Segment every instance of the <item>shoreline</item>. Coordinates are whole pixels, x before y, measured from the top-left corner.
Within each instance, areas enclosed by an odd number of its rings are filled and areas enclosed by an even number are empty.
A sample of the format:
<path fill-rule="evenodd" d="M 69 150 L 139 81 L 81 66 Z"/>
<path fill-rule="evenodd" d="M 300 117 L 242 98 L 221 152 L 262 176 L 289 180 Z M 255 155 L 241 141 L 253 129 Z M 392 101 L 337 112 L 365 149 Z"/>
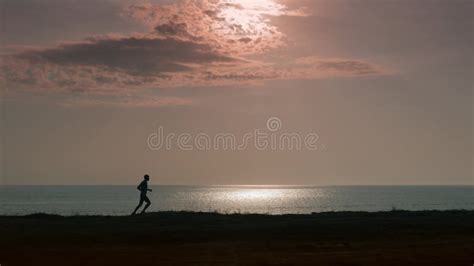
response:
<path fill-rule="evenodd" d="M 192 214 L 199 215 L 215 215 L 230 216 L 234 215 L 245 216 L 269 216 L 273 217 L 286 216 L 295 216 L 336 215 L 372 215 L 376 214 L 381 215 L 399 213 L 399 214 L 404 213 L 418 214 L 427 213 L 454 213 L 459 212 L 474 213 L 474 209 L 448 209 L 444 210 L 436 209 L 412 210 L 393 208 L 391 210 L 369 211 L 328 211 L 305 213 L 283 213 L 279 214 L 265 213 L 237 212 L 233 212 L 205 211 L 194 211 L 182 210 L 178 211 L 172 210 L 146 212 L 145 214 L 127 215 L 107 215 L 85 214 L 66 215 L 53 213 L 39 212 L 27 214 L 0 214 L 0 218 L 39 218 L 54 218 L 52 217 L 61 218 L 84 217 L 106 218 L 109 217 L 135 217 L 144 216 L 148 217 L 155 216 L 159 216 L 169 214 L 177 214 L 188 215 Z"/>
<path fill-rule="evenodd" d="M 0 216 L 0 262 L 2 266 L 17 265 L 224 265 L 382 265 L 416 264 L 421 265 L 471 265 L 474 259 L 474 211 L 461 210 L 439 211 L 411 211 L 396 210 L 384 212 L 330 212 L 307 214 L 266 215 L 260 214 L 233 214 L 174 212 L 161 212 L 132 216 L 65 216 L 42 214 L 19 216 Z"/>

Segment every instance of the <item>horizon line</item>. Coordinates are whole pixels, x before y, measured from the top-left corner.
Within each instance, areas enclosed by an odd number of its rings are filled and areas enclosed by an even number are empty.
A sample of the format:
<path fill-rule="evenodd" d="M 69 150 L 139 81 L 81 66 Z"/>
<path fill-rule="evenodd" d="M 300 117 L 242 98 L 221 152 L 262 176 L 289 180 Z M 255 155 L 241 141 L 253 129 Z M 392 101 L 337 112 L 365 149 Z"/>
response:
<path fill-rule="evenodd" d="M 340 186 L 338 187 L 347 186 L 405 186 L 474 186 L 474 184 L 465 184 L 460 183 L 456 184 L 331 184 L 322 185 L 314 184 L 150 184 L 150 186 L 211 186 L 244 187 L 333 187 Z M 129 184 L 0 184 L 0 186 L 134 186 L 137 184 L 131 183 Z"/>

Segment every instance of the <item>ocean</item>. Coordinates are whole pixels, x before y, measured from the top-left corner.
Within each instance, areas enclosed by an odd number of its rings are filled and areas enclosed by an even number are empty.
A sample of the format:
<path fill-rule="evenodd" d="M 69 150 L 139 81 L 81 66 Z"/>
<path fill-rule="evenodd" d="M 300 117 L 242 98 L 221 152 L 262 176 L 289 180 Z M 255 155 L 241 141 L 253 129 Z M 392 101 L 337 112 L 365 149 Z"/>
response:
<path fill-rule="evenodd" d="M 325 187 L 303 186 L 150 186 L 153 191 L 148 194 L 152 204 L 148 211 L 194 211 L 228 213 L 296 214 L 305 213 L 335 211 L 385 211 L 394 209 L 411 210 L 440 210 L 459 209 L 474 210 L 474 186 L 331 186 Z M 65 215 L 129 215 L 138 202 L 139 193 L 135 186 L 0 186 L 0 215 L 22 215 L 36 213 L 45 213 Z"/>

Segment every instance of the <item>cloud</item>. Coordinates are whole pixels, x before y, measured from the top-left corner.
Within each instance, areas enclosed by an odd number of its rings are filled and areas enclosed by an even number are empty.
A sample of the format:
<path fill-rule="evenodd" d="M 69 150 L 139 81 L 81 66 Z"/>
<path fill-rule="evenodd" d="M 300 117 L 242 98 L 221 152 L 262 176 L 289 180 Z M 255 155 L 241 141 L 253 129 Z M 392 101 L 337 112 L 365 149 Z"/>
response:
<path fill-rule="evenodd" d="M 166 5 L 145 3 L 131 5 L 123 13 L 132 17 L 154 29 L 156 34 L 163 36 L 170 36 L 193 40 L 199 40 L 207 43 L 215 49 L 225 53 L 236 54 L 251 54 L 258 53 L 284 46 L 284 34 L 275 26 L 271 24 L 268 17 L 285 16 L 306 16 L 307 14 L 303 9 L 293 10 L 287 10 L 286 6 L 277 3 L 272 0 L 249 1 L 227 0 L 185 0 Z"/>
<path fill-rule="evenodd" d="M 323 76 L 355 76 L 372 75 L 383 74 L 387 72 L 380 66 L 363 60 L 345 59 L 326 59 L 313 56 L 309 56 L 311 57 L 298 58 L 292 66 L 293 67 L 298 70 L 298 69 L 305 70 L 301 78 L 304 78 L 305 75 L 311 78 L 311 73 L 315 74 L 314 78 L 321 74 Z"/>
<path fill-rule="evenodd" d="M 317 79 L 331 77 L 353 77 L 386 73 L 382 67 L 364 60 L 344 59 L 326 59 L 314 56 L 298 58 L 283 58 L 278 61 L 254 60 L 249 59 L 252 54 L 264 59 L 267 52 L 285 45 L 285 36 L 278 28 L 270 23 L 267 16 L 305 16 L 303 9 L 287 10 L 285 6 L 275 3 L 271 0 L 253 1 L 211 0 L 206 1 L 184 0 L 167 5 L 157 4 L 134 4 L 124 9 L 124 15 L 131 16 L 147 25 L 150 31 L 125 35 L 113 34 L 90 37 L 83 41 L 67 42 L 47 48 L 27 49 L 11 54 L 2 55 L 0 66 L 0 83 L 5 90 L 71 93 L 71 103 L 94 104 L 114 101 L 119 104 L 131 106 L 141 106 L 140 102 L 148 106 L 182 105 L 186 102 L 178 99 L 163 98 L 154 98 L 150 101 L 140 96 L 141 90 L 156 87 L 201 86 L 229 85 L 262 82 L 267 80 L 290 79 Z"/>
<path fill-rule="evenodd" d="M 311 56 L 293 59 L 285 57 L 284 63 L 260 63 L 256 62 L 247 64 L 246 67 L 223 67 L 211 69 L 201 72 L 201 80 L 212 82 L 219 84 L 228 84 L 234 82 L 250 82 L 285 79 L 289 80 L 296 79 L 319 79 L 333 77 L 353 77 L 385 74 L 387 72 L 381 66 L 362 60 L 332 59 L 327 59 Z"/>
<path fill-rule="evenodd" d="M 186 64 L 200 64 L 202 65 L 215 62 L 232 62 L 237 60 L 214 51 L 207 44 L 179 40 L 170 38 L 164 39 L 156 38 L 152 39 L 150 38 L 129 37 L 125 38 L 112 38 L 98 39 L 87 42 L 61 45 L 61 46 L 46 50 L 25 52 L 16 57 L 28 61 L 32 64 L 48 64 L 90 66 L 101 68 L 114 69 L 135 75 L 154 75 L 169 72 L 177 72 L 186 71 L 190 69 Z"/>
<path fill-rule="evenodd" d="M 189 106 L 195 104 L 192 100 L 184 98 L 169 96 L 128 96 L 112 97 L 108 96 L 109 97 L 84 97 L 68 98 L 60 104 L 65 107 L 86 106 L 107 106 L 114 107 L 112 106 L 127 107 L 134 107 L 151 108 L 173 106 Z"/>
<path fill-rule="evenodd" d="M 228 85 L 261 82 L 267 80 L 290 79 L 318 79 L 332 77 L 353 77 L 383 74 L 387 72 L 381 66 L 362 60 L 336 59 L 327 59 L 316 57 L 286 58 L 276 62 L 252 61 L 221 54 L 202 44 L 172 39 L 148 39 L 127 38 L 100 40 L 93 42 L 65 45 L 47 50 L 29 51 L 5 58 L 1 70 L 4 75 L 1 79 L 5 87 L 26 88 L 34 88 L 38 91 L 44 90 L 53 91 L 69 91 L 75 93 L 84 93 L 105 95 L 127 93 L 150 87 L 168 87 L 204 85 Z"/>
<path fill-rule="evenodd" d="M 3 56 L 0 68 L 2 74 L 0 76 L 4 86 L 22 88 L 33 87 L 37 90 L 68 90 L 74 92 L 94 92 L 100 94 L 131 90 L 150 85 L 164 87 L 183 84 L 192 79 L 189 75 L 200 68 L 239 64 L 242 60 L 214 51 L 206 44 L 170 38 L 151 38 L 144 36 L 129 37 L 103 36 L 101 37 L 89 38 L 89 41 L 63 44 L 49 49 L 29 50 L 9 56 Z"/>

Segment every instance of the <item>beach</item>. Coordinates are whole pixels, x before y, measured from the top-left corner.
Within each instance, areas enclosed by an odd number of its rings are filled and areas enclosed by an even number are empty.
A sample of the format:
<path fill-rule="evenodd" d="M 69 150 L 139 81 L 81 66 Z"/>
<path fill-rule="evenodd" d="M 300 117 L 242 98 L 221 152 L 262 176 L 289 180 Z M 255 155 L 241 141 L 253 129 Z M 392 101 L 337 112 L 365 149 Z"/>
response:
<path fill-rule="evenodd" d="M 181 212 L 160 212 L 134 216 L 66 216 L 39 214 L 20 216 L 0 216 L 0 262 L 1 266 L 20 265 L 404 265 L 471 265 L 474 261 L 474 211 L 408 211 L 394 210 L 385 212 L 331 212 L 295 215 L 228 214 Z"/>

